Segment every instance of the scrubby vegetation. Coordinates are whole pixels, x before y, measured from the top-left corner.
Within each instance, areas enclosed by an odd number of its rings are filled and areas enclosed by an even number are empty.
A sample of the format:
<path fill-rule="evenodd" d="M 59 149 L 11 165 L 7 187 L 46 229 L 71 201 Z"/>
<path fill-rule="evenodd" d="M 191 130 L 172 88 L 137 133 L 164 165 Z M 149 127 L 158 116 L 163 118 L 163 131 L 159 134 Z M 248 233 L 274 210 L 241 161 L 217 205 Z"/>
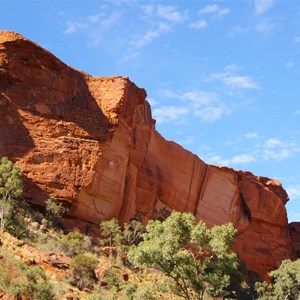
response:
<path fill-rule="evenodd" d="M 20 197 L 22 193 L 22 175 L 16 166 L 6 158 L 2 158 L 0 166 L 0 216 L 1 220 L 0 247 L 0 298 L 5 295 L 19 299 L 87 299 L 91 300 L 108 299 L 134 300 L 143 299 L 147 300 L 162 299 L 221 299 L 300 299 L 300 261 L 284 261 L 278 270 L 271 272 L 272 283 L 258 282 L 254 273 L 250 272 L 231 249 L 236 232 L 232 224 L 226 224 L 209 228 L 202 222 L 196 222 L 195 217 L 190 213 L 168 212 L 160 220 L 150 221 L 145 228 L 138 217 L 122 225 L 115 219 L 102 222 L 99 227 L 100 239 L 88 236 L 76 231 L 69 231 L 62 223 L 67 210 L 66 206 L 50 195 L 45 204 L 45 211 L 32 210 Z"/>
<path fill-rule="evenodd" d="M 8 295 L 16 297 L 18 300 L 22 296 L 28 299 L 41 300 L 47 300 L 54 299 L 53 287 L 50 283 L 45 273 L 41 268 L 34 266 L 28 266 L 19 260 L 14 257 L 7 251 L 1 249 L 0 272 L 0 291 Z"/>

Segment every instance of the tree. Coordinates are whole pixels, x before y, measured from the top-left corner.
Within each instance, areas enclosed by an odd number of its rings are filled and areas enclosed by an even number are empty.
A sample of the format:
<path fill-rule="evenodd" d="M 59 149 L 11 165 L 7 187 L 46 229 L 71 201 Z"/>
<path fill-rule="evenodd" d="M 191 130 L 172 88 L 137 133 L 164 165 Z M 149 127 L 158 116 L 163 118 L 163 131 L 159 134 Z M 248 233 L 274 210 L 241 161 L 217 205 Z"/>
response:
<path fill-rule="evenodd" d="M 117 219 L 116 218 L 112 218 L 111 220 L 106 221 L 102 221 L 100 225 L 100 230 L 102 237 L 102 242 L 106 245 L 110 247 L 117 246 L 121 244 L 122 236 L 122 231 Z"/>
<path fill-rule="evenodd" d="M 218 226 L 208 229 L 205 224 L 200 221 L 197 225 L 193 215 L 189 213 L 172 212 L 171 216 L 162 222 L 158 220 L 149 222 L 143 235 L 144 240 L 136 246 L 132 246 L 128 254 L 129 261 L 137 266 L 143 266 L 152 267 L 164 273 L 168 278 L 172 285 L 172 292 L 187 299 L 203 299 L 205 294 L 212 296 L 225 296 L 228 292 L 226 289 L 235 277 L 241 281 L 241 275 L 238 270 L 239 263 L 236 254 L 230 251 L 236 232 L 232 224 Z"/>
<path fill-rule="evenodd" d="M 114 248 L 115 246 L 116 250 L 120 250 L 122 239 L 123 236 L 122 231 L 117 219 L 113 217 L 113 219 L 105 221 L 102 221 L 100 225 L 100 232 L 102 237 L 101 241 L 103 245 L 105 245 L 109 247 L 109 255 L 111 259 L 113 255 L 113 246 Z"/>
<path fill-rule="evenodd" d="M 112 259 L 114 252 L 117 258 L 122 260 L 126 265 L 127 261 L 127 253 L 131 245 L 138 244 L 141 240 L 141 236 L 144 231 L 144 227 L 141 222 L 133 219 L 128 223 L 124 223 L 124 228 L 122 229 L 118 222 L 116 218 L 106 221 L 102 221 L 100 225 L 100 230 L 102 237 L 101 244 L 108 246 L 109 250 L 109 255 Z"/>
<path fill-rule="evenodd" d="M 23 188 L 22 177 L 20 170 L 6 157 L 2 157 L 0 165 L 0 227 L 4 229 L 4 224 L 5 220 L 12 212 L 16 204 L 17 199 L 19 198 L 22 193 Z"/>
<path fill-rule="evenodd" d="M 145 228 L 144 227 L 140 221 L 135 220 L 131 220 L 129 223 L 125 223 L 124 225 L 123 236 L 123 244 L 128 245 L 126 246 L 136 245 L 143 239 L 141 238 Z"/>
<path fill-rule="evenodd" d="M 72 277 L 71 282 L 75 285 L 80 289 L 82 289 L 90 284 L 94 283 L 96 279 L 95 270 L 98 264 L 98 259 L 93 256 L 82 254 L 80 254 L 75 257 L 73 261 L 70 265 L 70 268 L 72 272 Z"/>
<path fill-rule="evenodd" d="M 261 300 L 266 299 L 291 300 L 300 299 L 300 259 L 296 260 L 297 261 L 285 260 L 283 261 L 280 266 L 277 270 L 273 271 L 269 274 L 272 279 L 272 283 L 268 284 L 265 282 L 256 284 L 256 290 Z"/>
<path fill-rule="evenodd" d="M 69 210 L 63 206 L 62 203 L 57 200 L 54 196 L 50 196 L 46 201 L 45 203 L 46 205 L 46 213 L 47 217 L 51 223 L 55 226 L 59 226 L 57 225 L 62 221 L 63 217 L 63 215 Z"/>

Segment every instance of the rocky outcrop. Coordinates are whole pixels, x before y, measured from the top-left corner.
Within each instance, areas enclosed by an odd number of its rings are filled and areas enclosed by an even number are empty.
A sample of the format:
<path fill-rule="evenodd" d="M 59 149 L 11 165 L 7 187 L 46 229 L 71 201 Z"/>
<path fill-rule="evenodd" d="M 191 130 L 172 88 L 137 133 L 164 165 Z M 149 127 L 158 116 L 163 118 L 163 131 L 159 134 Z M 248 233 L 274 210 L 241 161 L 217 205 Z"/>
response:
<path fill-rule="evenodd" d="M 295 259 L 300 259 L 300 222 L 293 222 L 289 224 L 290 231 L 292 243 L 293 257 Z"/>
<path fill-rule="evenodd" d="M 24 197 L 36 205 L 42 205 L 50 194 L 65 202 L 70 208 L 67 224 L 81 228 L 87 232 L 95 227 L 101 220 L 118 217 L 120 221 L 126 221 L 138 213 L 146 220 L 157 217 L 166 210 L 190 211 L 210 225 L 233 222 L 238 230 L 238 235 L 235 247 L 241 259 L 247 262 L 248 267 L 257 271 L 264 277 L 272 269 L 278 267 L 281 261 L 292 256 L 291 242 L 285 207 L 288 196 L 278 181 L 256 176 L 248 172 L 236 171 L 230 168 L 208 165 L 195 155 L 173 142 L 165 140 L 155 129 L 155 122 L 152 118 L 145 90 L 139 88 L 126 77 L 93 77 L 85 73 L 70 68 L 44 49 L 18 34 L 12 32 L 2 31 L 0 35 L 0 156 L 8 156 L 19 165 L 24 175 L 25 185 Z"/>

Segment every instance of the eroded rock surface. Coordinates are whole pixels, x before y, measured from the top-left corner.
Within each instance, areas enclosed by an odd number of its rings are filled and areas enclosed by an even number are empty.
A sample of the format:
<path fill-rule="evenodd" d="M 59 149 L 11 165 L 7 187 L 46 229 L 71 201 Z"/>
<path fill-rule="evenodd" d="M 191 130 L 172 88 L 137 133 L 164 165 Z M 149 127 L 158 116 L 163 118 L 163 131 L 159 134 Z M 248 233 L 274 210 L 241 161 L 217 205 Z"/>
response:
<path fill-rule="evenodd" d="M 208 165 L 195 155 L 173 142 L 165 140 L 155 129 L 155 122 L 152 118 L 145 90 L 139 88 L 126 77 L 94 77 L 71 68 L 44 49 L 18 34 L 6 31 L 0 31 L 0 156 L 8 156 L 20 166 L 25 178 L 25 198 L 37 205 L 42 205 L 50 194 L 67 203 L 70 207 L 68 224 L 82 228 L 86 232 L 93 229 L 101 220 L 118 217 L 120 221 L 127 221 L 137 213 L 141 215 L 145 221 L 158 216 L 160 212 L 172 209 L 191 212 L 211 225 L 233 222 L 238 230 L 238 236 L 235 246 L 241 259 L 247 263 L 248 267 L 259 272 L 263 278 L 271 270 L 278 267 L 281 261 L 292 256 L 291 242 L 285 207 L 288 196 L 278 181 L 227 168 Z"/>
<path fill-rule="evenodd" d="M 291 222 L 293 223 L 289 224 L 290 231 L 292 243 L 293 257 L 295 259 L 300 259 L 300 222 Z"/>

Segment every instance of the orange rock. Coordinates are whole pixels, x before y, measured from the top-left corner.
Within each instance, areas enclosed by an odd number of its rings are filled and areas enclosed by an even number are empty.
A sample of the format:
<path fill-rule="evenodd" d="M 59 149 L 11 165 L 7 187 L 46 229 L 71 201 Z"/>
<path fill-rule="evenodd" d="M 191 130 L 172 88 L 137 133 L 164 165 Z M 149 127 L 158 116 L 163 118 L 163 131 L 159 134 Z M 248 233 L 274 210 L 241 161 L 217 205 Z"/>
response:
<path fill-rule="evenodd" d="M 269 271 L 278 267 L 283 259 L 292 257 L 292 249 L 285 207 L 288 196 L 278 181 L 229 168 L 208 165 L 195 155 L 173 142 L 165 140 L 156 130 L 144 89 L 140 89 L 126 77 L 93 77 L 85 73 L 70 68 L 46 50 L 18 34 L 6 31 L 0 31 L 0 156 L 7 156 L 16 161 L 24 174 L 25 186 L 24 198 L 36 205 L 42 205 L 51 194 L 70 205 L 67 224 L 86 232 L 93 231 L 100 221 L 116 217 L 121 221 L 127 221 L 138 213 L 145 221 L 159 216 L 172 209 L 194 213 L 198 219 L 203 219 L 210 226 L 231 221 L 239 231 L 235 247 L 241 259 L 247 263 L 248 267 L 257 271 L 265 278 Z"/>

